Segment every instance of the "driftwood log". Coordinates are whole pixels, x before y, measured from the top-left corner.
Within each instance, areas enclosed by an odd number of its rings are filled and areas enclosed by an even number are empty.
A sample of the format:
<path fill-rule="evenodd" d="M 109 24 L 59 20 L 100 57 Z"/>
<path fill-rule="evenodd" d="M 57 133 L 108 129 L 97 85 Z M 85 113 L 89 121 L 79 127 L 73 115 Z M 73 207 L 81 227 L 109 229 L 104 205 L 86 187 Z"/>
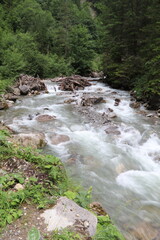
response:
<path fill-rule="evenodd" d="M 61 77 L 52 79 L 53 82 L 59 82 L 59 89 L 63 91 L 69 91 L 82 90 L 87 86 L 91 86 L 91 84 L 88 79 L 88 78 L 77 75 L 73 75 L 75 76 L 63 77 Z"/>

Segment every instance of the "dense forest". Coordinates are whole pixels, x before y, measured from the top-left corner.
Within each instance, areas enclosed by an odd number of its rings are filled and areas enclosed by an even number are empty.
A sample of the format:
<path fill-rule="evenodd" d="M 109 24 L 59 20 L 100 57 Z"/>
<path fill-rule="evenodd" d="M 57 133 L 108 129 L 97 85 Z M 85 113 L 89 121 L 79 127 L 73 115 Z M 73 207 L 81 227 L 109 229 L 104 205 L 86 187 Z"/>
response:
<path fill-rule="evenodd" d="M 116 88 L 120 88 L 128 90 L 134 89 L 139 100 L 148 101 L 151 108 L 158 109 L 160 104 L 160 17 L 160 2 L 157 0 L 123 0 L 92 0 L 88 1 L 72 0 L 11 0 L 0 0 L 0 88 L 3 89 L 14 80 L 19 74 L 24 73 L 43 78 L 47 78 L 62 75 L 69 75 L 74 73 L 83 75 L 87 75 L 92 71 L 99 71 L 103 70 L 106 76 L 106 82 Z"/>

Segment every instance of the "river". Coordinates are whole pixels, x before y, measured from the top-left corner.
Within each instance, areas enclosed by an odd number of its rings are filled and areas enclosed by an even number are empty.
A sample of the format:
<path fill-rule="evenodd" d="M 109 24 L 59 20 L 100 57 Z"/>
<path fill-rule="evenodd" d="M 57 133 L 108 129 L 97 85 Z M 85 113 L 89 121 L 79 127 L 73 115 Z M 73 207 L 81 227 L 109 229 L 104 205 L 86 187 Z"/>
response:
<path fill-rule="evenodd" d="M 0 120 L 2 120 L 18 133 L 39 132 L 44 132 L 47 140 L 47 145 L 44 150 L 45 153 L 53 154 L 61 158 L 65 165 L 69 175 L 77 182 L 79 182 L 85 187 L 93 186 L 93 192 L 94 200 L 101 202 L 113 220 L 123 233 L 127 239 L 132 240 L 142 239 L 151 240 L 150 237 L 139 238 L 132 232 L 140 226 L 150 226 L 158 231 L 160 224 L 160 133 L 160 119 L 148 118 L 139 111 L 146 111 L 142 105 L 139 109 L 134 109 L 129 106 L 131 98 L 128 92 L 113 89 L 100 82 L 94 82 L 92 86 L 86 88 L 75 93 L 67 92 L 61 92 L 56 84 L 49 81 L 45 82 L 49 92 L 48 94 L 41 94 L 36 96 L 24 97 L 17 101 L 15 105 L 7 110 L 0 113 Z M 100 96 L 104 98 L 106 102 L 85 108 L 79 106 L 80 100 L 84 95 L 89 96 Z M 55 133 L 69 136 L 70 141 L 56 145 L 51 144 L 51 136 Z M 56 120 L 44 123 L 36 121 L 36 114 L 47 114 L 56 116 Z M 101 122 L 99 117 L 109 110 L 108 108 L 112 109 L 117 117 L 111 119 L 107 122 Z M 76 100 L 70 104 L 64 103 L 65 100 L 71 98 Z M 106 133 L 105 130 L 115 128 L 116 125 L 116 131 Z M 115 98 L 120 99 L 119 105 L 115 107 Z M 91 116 L 95 114 L 99 119 L 95 119 Z M 85 111 L 91 112 L 93 114 L 86 114 Z M 32 120 L 27 116 L 33 115 Z M 69 163 L 68 159 L 71 159 Z"/>

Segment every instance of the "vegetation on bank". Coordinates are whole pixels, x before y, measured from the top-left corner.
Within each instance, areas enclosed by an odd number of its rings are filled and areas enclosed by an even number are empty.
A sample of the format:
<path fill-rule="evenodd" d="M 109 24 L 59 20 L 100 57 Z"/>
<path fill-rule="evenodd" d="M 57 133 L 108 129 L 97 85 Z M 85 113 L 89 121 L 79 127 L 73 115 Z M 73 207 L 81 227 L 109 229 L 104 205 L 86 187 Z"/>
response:
<path fill-rule="evenodd" d="M 0 131 L 0 207 L 1 205 L 0 214 L 0 232 L 3 231 L 7 224 L 11 224 L 15 220 L 23 215 L 22 206 L 25 204 L 34 204 L 40 209 L 49 207 L 54 205 L 57 199 L 61 196 L 66 196 L 84 208 L 89 208 L 89 204 L 91 201 L 91 188 L 87 192 L 79 187 L 75 187 L 67 178 L 63 165 L 59 159 L 50 155 L 42 155 L 37 151 L 30 148 L 25 148 L 10 142 L 9 140 L 11 137 L 8 131 L 4 129 Z M 108 215 L 98 217 L 98 226 L 97 233 L 93 239 L 96 240 L 102 239 L 109 240 L 123 240 L 123 238 L 111 221 Z M 79 240 L 84 238 L 76 233 L 73 233 L 67 230 L 60 232 L 54 232 L 52 236 L 48 239 L 61 240 Z M 27 237 L 30 239 L 40 240 L 35 236 L 39 236 L 38 229 L 31 229 L 31 233 L 27 233 L 32 236 L 36 235 L 32 238 Z M 23 171 L 23 165 L 27 166 L 27 171 Z M 20 189 L 16 189 L 17 184 L 20 184 L 21 188 Z"/>

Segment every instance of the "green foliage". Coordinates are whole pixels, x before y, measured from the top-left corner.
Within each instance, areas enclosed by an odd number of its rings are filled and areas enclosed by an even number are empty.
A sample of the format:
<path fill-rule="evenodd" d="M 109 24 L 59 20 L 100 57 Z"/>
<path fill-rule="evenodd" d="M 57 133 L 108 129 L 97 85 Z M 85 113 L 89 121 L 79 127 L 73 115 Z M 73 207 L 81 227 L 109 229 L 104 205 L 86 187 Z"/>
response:
<path fill-rule="evenodd" d="M 97 50 L 95 44 L 97 40 L 96 27 L 97 23 L 92 17 L 89 9 L 89 5 L 80 3 L 80 1 L 68 0 L 59 1 L 59 0 L 44 1 L 38 0 L 27 0 L 21 1 L 18 0 L 14 1 L 2 1 L 0 8 L 0 87 L 0 91 L 5 89 L 5 87 L 9 84 L 21 73 L 37 76 L 38 75 L 43 78 L 54 77 L 60 75 L 69 75 L 73 73 L 80 73 L 84 74 L 90 71 L 93 66 L 91 63 Z"/>
<path fill-rule="evenodd" d="M 145 0 L 138 2 L 135 0 L 132 1 L 128 0 L 124 1 L 120 0 L 113 1 L 109 0 L 101 0 L 100 3 L 96 3 L 96 7 L 101 11 L 100 18 L 105 27 L 102 37 L 103 41 L 102 48 L 104 52 L 103 64 L 104 66 L 104 71 L 107 75 L 106 81 L 113 87 L 128 89 L 136 89 L 139 98 L 149 102 L 157 96 L 157 101 L 160 94 L 159 84 L 160 76 L 160 70 L 158 66 L 160 59 L 160 47 L 159 49 L 160 41 L 160 17 L 159 13 L 160 9 L 160 3 L 156 0 Z"/>
<path fill-rule="evenodd" d="M 89 191 L 82 190 L 78 188 L 77 188 L 73 191 L 69 190 L 63 194 L 66 196 L 66 197 L 74 201 L 79 205 L 84 208 L 88 208 L 89 204 L 91 203 L 91 199 L 92 187 L 91 187 L 87 190 Z"/>
<path fill-rule="evenodd" d="M 98 216 L 98 227 L 97 232 L 93 239 L 96 240 L 125 240 L 123 236 L 122 235 L 113 224 L 110 219 L 108 215 L 104 216 Z"/>
<path fill-rule="evenodd" d="M 20 192 L 6 191 L 0 190 L 0 207 L 1 205 L 0 214 L 0 232 L 2 228 L 5 227 L 6 224 L 10 224 L 13 220 L 18 218 L 22 215 L 22 211 L 18 209 L 18 206 L 24 201 L 25 197 L 23 192 L 19 191 Z"/>
<path fill-rule="evenodd" d="M 74 68 L 76 71 L 77 72 L 81 74 L 85 74 L 90 68 L 91 70 L 91 60 L 92 60 L 94 55 L 93 48 L 94 47 L 92 37 L 87 28 L 81 25 L 77 25 L 77 26 L 72 27 L 70 35 L 70 44 L 72 63 L 71 63 Z"/>
<path fill-rule="evenodd" d="M 40 174 L 43 174 L 44 178 L 42 182 L 38 177 L 33 176 L 29 178 L 22 173 L 16 171 L 12 173 L 7 173 L 0 177 L 0 207 L 1 205 L 0 214 L 0 231 L 7 223 L 11 223 L 15 219 L 21 216 L 22 213 L 19 209 L 20 205 L 25 202 L 29 204 L 32 203 L 36 204 L 38 208 L 43 208 L 55 202 L 57 196 L 67 190 L 67 181 L 65 172 L 62 164 L 59 159 L 53 156 L 49 155 L 44 156 L 40 155 L 37 151 L 33 151 L 29 148 L 22 148 L 19 146 L 14 146 L 5 139 L 10 135 L 6 130 L 0 130 L 0 165 L 5 161 L 12 158 L 17 159 L 23 159 L 28 162 L 32 163 L 32 167 L 35 167 Z M 22 190 L 15 191 L 14 187 L 18 183 L 24 185 Z"/>
<path fill-rule="evenodd" d="M 82 240 L 82 236 L 81 238 L 80 235 L 76 233 L 66 230 L 64 230 L 59 232 L 57 231 L 53 232 L 53 236 L 51 240 L 53 239 L 54 240 Z"/>
<path fill-rule="evenodd" d="M 39 230 L 37 228 L 33 227 L 29 232 L 28 235 L 27 240 L 40 240 L 40 236 L 41 238 Z"/>

